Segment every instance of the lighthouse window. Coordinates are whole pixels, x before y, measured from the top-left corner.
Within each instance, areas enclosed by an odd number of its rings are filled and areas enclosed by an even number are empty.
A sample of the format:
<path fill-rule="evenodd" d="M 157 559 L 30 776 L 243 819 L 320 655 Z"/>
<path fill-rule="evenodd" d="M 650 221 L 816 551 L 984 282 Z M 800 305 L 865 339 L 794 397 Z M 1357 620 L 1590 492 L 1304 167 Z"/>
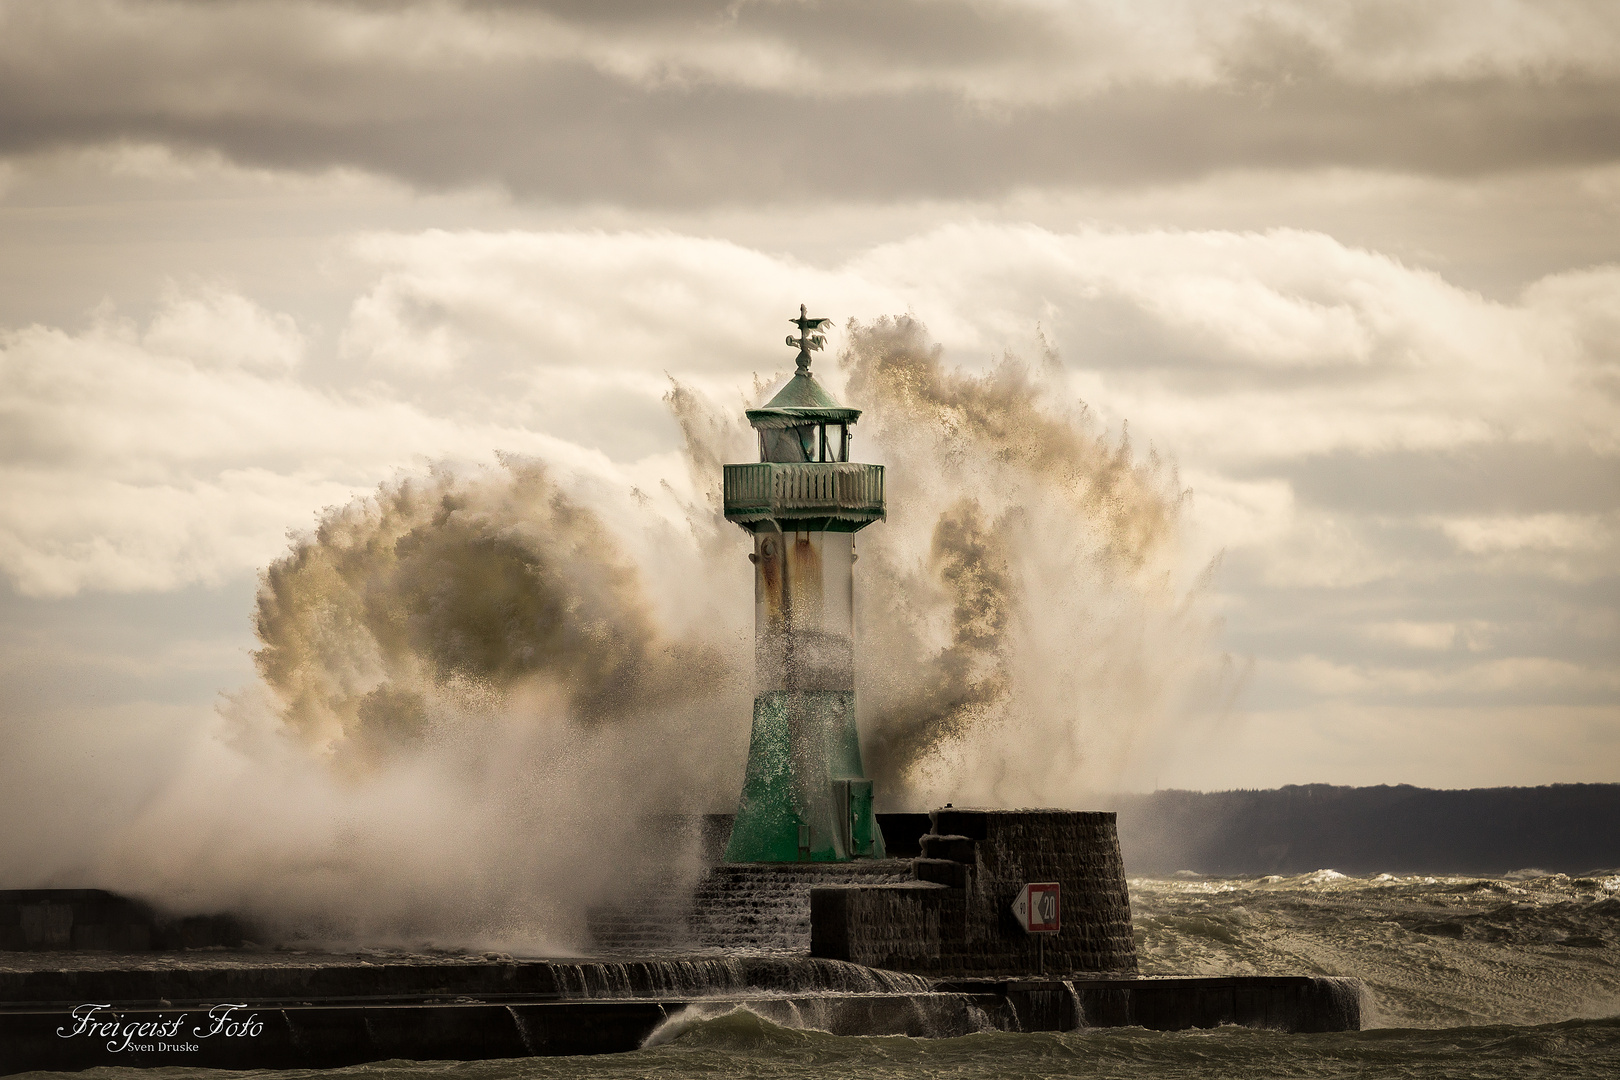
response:
<path fill-rule="evenodd" d="M 761 433 L 764 446 L 764 461 L 788 463 L 815 461 L 814 452 L 817 448 L 814 425 L 797 427 L 764 429 Z"/>
<path fill-rule="evenodd" d="M 764 428 L 759 431 L 761 461 L 781 463 L 849 461 L 850 434 L 845 424 L 810 424 L 783 428 Z"/>

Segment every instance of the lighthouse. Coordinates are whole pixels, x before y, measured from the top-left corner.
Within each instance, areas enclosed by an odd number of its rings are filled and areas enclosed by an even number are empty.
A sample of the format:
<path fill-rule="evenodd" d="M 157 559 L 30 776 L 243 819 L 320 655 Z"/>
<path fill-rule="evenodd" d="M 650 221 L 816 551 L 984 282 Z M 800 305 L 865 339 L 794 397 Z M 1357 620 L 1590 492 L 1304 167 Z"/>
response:
<path fill-rule="evenodd" d="M 861 411 L 840 405 L 811 375 L 811 353 L 823 348 L 828 320 L 809 317 L 801 304 L 797 335 L 786 338 L 798 351 L 796 373 L 768 403 L 745 414 L 758 436 L 759 462 L 724 466 L 724 516 L 751 533 L 755 591 L 755 694 L 749 755 L 744 784 L 726 851 L 727 863 L 823 862 L 885 857 L 884 841 L 874 815 L 872 782 L 864 776 L 855 713 L 854 660 L 854 537 L 858 531 L 885 516 L 883 466 L 850 462 L 851 433 Z"/>

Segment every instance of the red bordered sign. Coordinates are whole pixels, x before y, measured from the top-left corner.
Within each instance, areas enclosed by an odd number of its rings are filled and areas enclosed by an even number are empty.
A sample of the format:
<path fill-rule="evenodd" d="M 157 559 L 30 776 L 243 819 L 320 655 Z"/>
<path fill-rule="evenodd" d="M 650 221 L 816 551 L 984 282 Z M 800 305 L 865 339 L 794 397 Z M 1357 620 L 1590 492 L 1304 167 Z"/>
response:
<path fill-rule="evenodd" d="M 1030 883 L 1025 885 L 1012 905 L 1013 912 L 1026 932 L 1034 934 L 1059 932 L 1061 914 L 1060 883 Z"/>

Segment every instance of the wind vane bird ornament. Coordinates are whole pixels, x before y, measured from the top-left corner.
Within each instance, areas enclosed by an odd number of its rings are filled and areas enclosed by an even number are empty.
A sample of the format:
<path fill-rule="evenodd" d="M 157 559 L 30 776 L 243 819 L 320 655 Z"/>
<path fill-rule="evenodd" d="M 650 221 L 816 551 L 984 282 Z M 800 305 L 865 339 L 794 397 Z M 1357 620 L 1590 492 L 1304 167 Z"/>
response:
<path fill-rule="evenodd" d="M 811 318 L 807 316 L 807 305 L 801 304 L 799 318 L 788 320 L 797 325 L 800 331 L 800 336 L 787 335 L 786 344 L 799 349 L 796 365 L 798 371 L 807 372 L 811 364 L 810 351 L 823 349 L 826 339 L 819 331 L 832 324 L 832 320 L 823 318 Z"/>

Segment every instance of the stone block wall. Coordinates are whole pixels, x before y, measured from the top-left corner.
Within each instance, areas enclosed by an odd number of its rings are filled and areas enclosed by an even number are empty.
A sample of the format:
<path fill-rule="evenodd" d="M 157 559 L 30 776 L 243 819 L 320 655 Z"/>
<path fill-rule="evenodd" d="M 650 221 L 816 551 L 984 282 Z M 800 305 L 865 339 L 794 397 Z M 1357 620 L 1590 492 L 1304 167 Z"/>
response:
<path fill-rule="evenodd" d="M 941 975 L 1031 974 L 1044 964 L 1047 974 L 1136 971 L 1127 890 L 1113 813 L 1046 810 L 985 810 L 944 808 L 931 814 L 932 830 L 921 840 L 922 856 L 912 862 L 914 882 L 884 886 L 853 885 L 818 888 L 811 892 L 811 955 L 896 970 Z M 1052 881 L 1061 883 L 1061 930 L 1040 943 L 1020 927 L 1010 907 L 1025 884 Z"/>
<path fill-rule="evenodd" d="M 146 903 L 101 890 L 87 889 L 0 890 L 0 951 L 71 950 L 139 951 L 241 945 L 247 929 L 238 919 L 223 915 L 163 917 Z"/>
<path fill-rule="evenodd" d="M 17 951 L 32 950 L 109 949 L 141 952 L 152 947 L 154 913 L 149 906 L 102 890 L 24 890 L 0 892 L 0 950 Z"/>

